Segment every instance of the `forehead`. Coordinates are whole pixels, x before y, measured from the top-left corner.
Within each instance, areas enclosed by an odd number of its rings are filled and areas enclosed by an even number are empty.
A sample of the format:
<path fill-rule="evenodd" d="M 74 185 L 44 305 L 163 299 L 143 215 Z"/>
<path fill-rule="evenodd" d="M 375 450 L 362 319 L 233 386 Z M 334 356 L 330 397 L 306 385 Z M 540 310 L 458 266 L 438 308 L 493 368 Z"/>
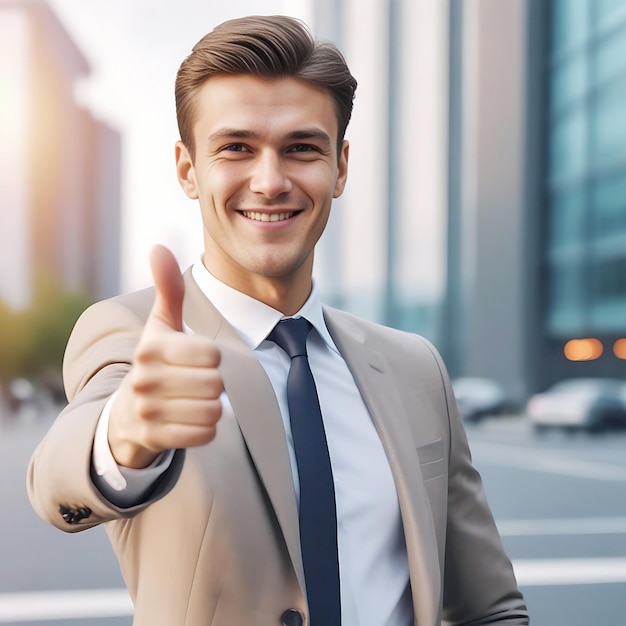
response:
<path fill-rule="evenodd" d="M 332 96 L 326 89 L 302 80 L 293 78 L 279 78 L 265 79 L 250 75 L 220 75 L 209 78 L 199 89 L 196 95 L 194 105 L 194 134 L 205 136 L 222 127 L 246 131 L 270 131 L 290 133 L 300 129 L 317 127 L 335 140 L 338 132 L 338 123 Z"/>

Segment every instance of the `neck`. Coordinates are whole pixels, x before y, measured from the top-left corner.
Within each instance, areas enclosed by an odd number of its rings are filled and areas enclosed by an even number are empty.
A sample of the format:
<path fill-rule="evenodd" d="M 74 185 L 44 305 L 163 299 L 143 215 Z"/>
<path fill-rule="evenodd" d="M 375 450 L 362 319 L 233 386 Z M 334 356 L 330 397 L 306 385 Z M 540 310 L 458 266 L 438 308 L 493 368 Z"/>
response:
<path fill-rule="evenodd" d="M 291 284 L 287 284 L 282 280 L 274 280 L 263 277 L 265 279 L 254 281 L 254 284 L 248 284 L 246 289 L 235 288 L 249 296 L 279 311 L 286 316 L 292 316 L 300 310 L 310 295 L 312 287 L 312 282 L 310 276 L 307 282 L 299 281 Z"/>
<path fill-rule="evenodd" d="M 274 277 L 244 272 L 224 272 L 212 264 L 205 253 L 203 262 L 208 271 L 219 280 L 236 290 L 249 296 L 265 304 L 287 316 L 292 316 L 300 310 L 309 297 L 312 289 L 312 268 L 301 267 L 298 271 L 287 276 Z"/>

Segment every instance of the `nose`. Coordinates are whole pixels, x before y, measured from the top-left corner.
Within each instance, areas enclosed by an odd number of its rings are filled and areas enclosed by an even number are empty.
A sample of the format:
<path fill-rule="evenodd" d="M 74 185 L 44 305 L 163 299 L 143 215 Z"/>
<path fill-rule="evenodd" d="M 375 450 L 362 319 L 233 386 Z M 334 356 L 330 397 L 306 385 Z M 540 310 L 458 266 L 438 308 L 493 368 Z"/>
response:
<path fill-rule="evenodd" d="M 285 165 L 282 160 L 279 154 L 268 150 L 260 153 L 257 157 L 254 162 L 250 180 L 250 188 L 252 192 L 261 194 L 270 199 L 276 198 L 282 194 L 290 191 L 292 187 L 292 182 L 286 171 Z"/>

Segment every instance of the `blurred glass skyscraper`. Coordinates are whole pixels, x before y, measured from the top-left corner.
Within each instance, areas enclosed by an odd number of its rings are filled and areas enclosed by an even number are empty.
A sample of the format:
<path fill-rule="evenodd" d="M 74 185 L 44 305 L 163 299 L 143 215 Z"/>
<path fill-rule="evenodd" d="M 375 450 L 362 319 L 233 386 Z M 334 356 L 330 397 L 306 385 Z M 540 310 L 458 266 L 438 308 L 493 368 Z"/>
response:
<path fill-rule="evenodd" d="M 596 335 L 611 340 L 623 335 L 626 328 L 626 114 L 626 2 L 622 0 L 556 0 L 552 3 L 548 71 L 549 90 L 547 188 L 548 235 L 547 240 L 548 294 L 548 326 L 551 334 L 561 337 Z"/>

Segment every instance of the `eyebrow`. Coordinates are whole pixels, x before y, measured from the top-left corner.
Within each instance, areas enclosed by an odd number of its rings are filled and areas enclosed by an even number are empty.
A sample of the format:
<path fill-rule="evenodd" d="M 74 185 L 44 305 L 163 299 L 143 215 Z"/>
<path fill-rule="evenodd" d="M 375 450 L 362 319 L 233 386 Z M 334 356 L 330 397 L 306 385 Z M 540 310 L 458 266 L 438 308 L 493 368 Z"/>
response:
<path fill-rule="evenodd" d="M 298 140 L 315 139 L 323 143 L 325 146 L 330 147 L 331 145 L 331 139 L 327 133 L 319 129 L 315 128 L 305 129 L 295 131 L 288 133 L 287 138 L 291 140 Z"/>
<path fill-rule="evenodd" d="M 288 133 L 285 137 L 288 140 L 303 140 L 312 139 L 320 141 L 325 147 L 330 148 L 332 144 L 331 139 L 327 133 L 317 128 L 308 128 L 293 131 Z M 259 139 L 260 135 L 254 131 L 232 128 L 222 128 L 212 133 L 208 138 L 209 142 L 227 139 Z"/>

